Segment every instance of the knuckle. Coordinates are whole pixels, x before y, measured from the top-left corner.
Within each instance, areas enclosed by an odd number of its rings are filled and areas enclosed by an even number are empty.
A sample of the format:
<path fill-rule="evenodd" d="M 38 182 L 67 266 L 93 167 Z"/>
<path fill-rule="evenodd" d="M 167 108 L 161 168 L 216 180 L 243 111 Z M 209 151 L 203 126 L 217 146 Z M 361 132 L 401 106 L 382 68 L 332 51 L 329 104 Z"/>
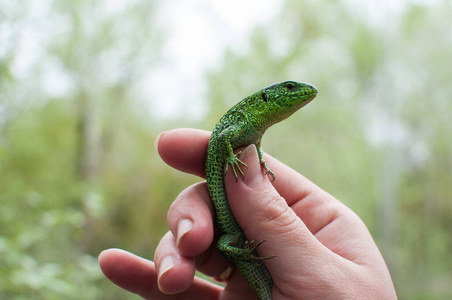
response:
<path fill-rule="evenodd" d="M 264 211 L 266 212 L 266 223 L 273 224 L 270 226 L 278 228 L 282 231 L 290 231 L 296 228 L 296 222 L 298 218 L 296 216 L 292 210 L 287 204 L 284 198 L 279 195 L 268 195 L 272 198 L 267 201 L 266 207 Z"/>

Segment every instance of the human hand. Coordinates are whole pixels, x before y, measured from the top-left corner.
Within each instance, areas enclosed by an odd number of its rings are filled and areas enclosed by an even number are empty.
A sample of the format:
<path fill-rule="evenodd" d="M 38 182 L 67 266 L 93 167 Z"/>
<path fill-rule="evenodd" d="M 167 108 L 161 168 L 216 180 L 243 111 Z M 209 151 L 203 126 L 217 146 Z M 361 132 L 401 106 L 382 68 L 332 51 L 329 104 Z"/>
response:
<path fill-rule="evenodd" d="M 250 145 L 242 152 L 240 159 L 249 166 L 245 171 L 245 179 L 236 181 L 230 171 L 225 177 L 225 185 L 231 210 L 249 240 L 267 240 L 257 248 L 260 257 L 277 256 L 264 262 L 274 281 L 273 299 L 343 299 L 396 299 L 395 290 L 385 263 L 367 228 L 358 216 L 339 201 L 287 166 L 270 156 L 266 156 L 267 162 L 277 179 L 272 183 L 261 169 L 255 147 Z M 167 218 L 170 230 L 161 240 L 155 252 L 155 263 L 119 249 L 104 250 L 98 258 L 103 273 L 118 286 L 149 299 L 256 299 L 256 295 L 237 270 L 233 271 L 224 288 L 194 276 L 195 269 L 209 276 L 218 278 L 228 267 L 229 263 L 216 251 L 214 239 L 213 210 L 205 181 L 189 187 L 181 193 L 170 207 Z M 204 177 L 204 160 L 210 132 L 189 129 L 178 129 L 161 134 L 156 143 L 157 150 L 166 163 L 181 171 Z"/>

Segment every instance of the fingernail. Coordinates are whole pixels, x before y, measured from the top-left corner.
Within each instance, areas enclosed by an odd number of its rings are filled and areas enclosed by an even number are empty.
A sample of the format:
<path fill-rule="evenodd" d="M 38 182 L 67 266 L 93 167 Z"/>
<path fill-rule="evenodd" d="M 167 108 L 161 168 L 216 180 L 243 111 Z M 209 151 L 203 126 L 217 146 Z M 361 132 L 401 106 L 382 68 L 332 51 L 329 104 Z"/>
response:
<path fill-rule="evenodd" d="M 192 220 L 188 219 L 182 219 L 179 223 L 177 229 L 177 238 L 176 243 L 177 247 L 179 247 L 179 243 L 182 237 L 186 234 L 193 228 L 193 224 Z"/>
<path fill-rule="evenodd" d="M 164 132 L 162 132 L 159 134 L 157 136 L 154 143 L 155 148 L 158 152 L 158 145 L 161 138 L 166 132 L 165 130 Z"/>
<path fill-rule="evenodd" d="M 259 159 L 256 147 L 253 143 L 244 149 L 240 156 L 240 160 L 246 160 L 247 170 L 245 174 L 245 178 L 243 181 L 246 185 L 250 187 L 257 186 L 261 184 L 263 180 L 263 174 Z"/>
<path fill-rule="evenodd" d="M 240 157 L 242 159 L 244 159 L 248 157 L 253 155 L 255 152 L 257 155 L 257 151 L 256 148 L 254 144 L 250 144 L 241 152 Z"/>
<path fill-rule="evenodd" d="M 173 268 L 176 265 L 177 261 L 173 256 L 166 256 L 165 259 L 164 257 L 160 263 L 159 269 L 159 273 L 158 275 L 159 279 L 167 272 Z"/>

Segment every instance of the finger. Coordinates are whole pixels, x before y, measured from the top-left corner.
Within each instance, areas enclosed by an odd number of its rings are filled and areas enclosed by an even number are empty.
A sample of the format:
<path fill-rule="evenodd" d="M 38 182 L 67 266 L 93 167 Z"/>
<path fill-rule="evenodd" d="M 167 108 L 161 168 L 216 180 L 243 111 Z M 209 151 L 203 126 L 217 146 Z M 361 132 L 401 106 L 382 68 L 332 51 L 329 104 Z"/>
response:
<path fill-rule="evenodd" d="M 146 299 L 160 299 L 164 300 L 169 299 L 189 299 L 218 298 L 222 288 L 199 278 L 195 278 L 192 285 L 181 294 L 168 295 L 163 293 L 158 289 L 157 282 L 157 275 L 154 263 L 150 261 L 123 250 L 117 249 L 109 249 L 102 252 L 99 256 L 99 263 L 102 270 L 106 277 L 110 279 L 115 284 L 129 291 L 139 295 Z"/>
<path fill-rule="evenodd" d="M 183 128 L 164 132 L 158 135 L 155 142 L 156 148 L 163 161 L 169 165 L 181 171 L 199 176 L 200 177 L 205 178 L 204 164 L 205 166 L 205 157 L 210 136 L 210 132 L 201 130 Z"/>
<path fill-rule="evenodd" d="M 218 277 L 227 269 L 229 264 L 220 254 L 215 247 L 217 241 L 213 241 L 214 236 L 213 215 L 214 214 L 210 199 L 205 182 L 192 185 L 180 193 L 169 209 L 167 219 L 170 229 L 175 239 L 175 248 L 171 246 L 161 247 L 157 248 L 156 253 L 167 251 L 178 251 L 181 256 L 188 258 L 195 258 L 196 262 L 196 268 L 201 272 L 212 277 Z M 166 243 L 174 243 L 167 240 Z"/>
<path fill-rule="evenodd" d="M 195 262 L 193 257 L 186 257 L 181 255 L 176 245 L 176 240 L 174 236 L 171 232 L 168 232 L 161 240 L 155 251 L 155 257 L 154 257 L 158 275 L 158 284 L 161 291 L 170 294 L 179 293 L 187 289 L 191 285 L 195 272 Z"/>
<path fill-rule="evenodd" d="M 211 132 L 199 130 L 183 128 L 185 129 L 176 129 L 161 133 L 156 140 L 156 147 L 161 158 L 169 165 L 181 171 L 196 175 L 203 178 L 205 177 L 205 157 Z M 288 202 L 291 205 L 310 194 L 320 189 L 317 186 L 294 170 L 269 155 L 266 155 L 267 162 L 271 170 L 276 174 L 275 187 Z"/>
<path fill-rule="evenodd" d="M 332 196 L 322 190 L 307 195 L 303 200 L 296 203 L 290 207 L 270 183 L 267 177 L 262 175 L 256 154 L 253 146 L 245 149 L 242 154 L 248 166 L 243 183 L 247 186 L 248 195 L 240 189 L 244 187 L 229 174 L 225 178 L 229 202 L 238 221 L 242 214 L 245 222 L 243 229 L 247 231 L 247 224 L 250 229 L 248 238 L 258 240 L 268 240 L 266 236 L 284 237 L 284 232 L 295 236 L 297 232 L 303 233 L 295 238 L 302 239 L 304 245 L 319 245 L 318 250 L 326 251 L 324 246 L 333 252 L 349 260 L 354 260 L 366 251 L 376 249 L 372 239 L 364 224 L 356 214 Z M 267 232 L 260 226 L 254 224 L 264 224 L 276 229 L 275 232 Z M 240 205 L 240 209 L 234 210 L 234 201 Z M 277 255 L 270 252 L 261 254 L 265 256 Z M 282 240 L 273 244 L 277 245 L 284 244 Z M 351 241 L 359 241 L 359 245 L 351 242 Z M 254 188 L 257 193 L 250 193 Z M 255 215 L 257 220 L 252 220 Z"/>
<path fill-rule="evenodd" d="M 283 276 L 278 270 L 285 270 L 290 274 L 297 274 L 297 267 L 299 274 L 306 274 L 313 271 L 311 262 L 317 262 L 321 258 L 329 255 L 327 249 L 316 239 L 305 225 L 273 187 L 266 175 L 262 173 L 255 146 L 251 145 L 243 151 L 240 159 L 249 166 L 245 171 L 245 179 L 236 182 L 234 177 L 230 173 L 226 174 L 225 183 L 229 203 L 232 211 L 249 240 L 267 240 L 257 249 L 261 257 L 276 256 L 275 258 L 265 261 L 270 273 Z M 307 261 L 305 265 L 293 264 L 298 261 Z"/>
<path fill-rule="evenodd" d="M 199 255 L 208 249 L 212 242 L 214 234 L 213 227 L 213 212 L 205 181 L 193 185 L 187 188 L 179 194 L 168 210 L 167 219 L 168 224 L 171 231 L 176 238 L 176 244 L 182 255 L 189 257 L 194 257 Z"/>
<path fill-rule="evenodd" d="M 154 265 L 152 262 L 120 249 L 108 249 L 100 253 L 98 260 L 102 271 L 107 278 L 117 285 L 131 292 L 144 296 L 145 293 L 158 289 L 156 284 L 157 280 L 157 276 Z"/>

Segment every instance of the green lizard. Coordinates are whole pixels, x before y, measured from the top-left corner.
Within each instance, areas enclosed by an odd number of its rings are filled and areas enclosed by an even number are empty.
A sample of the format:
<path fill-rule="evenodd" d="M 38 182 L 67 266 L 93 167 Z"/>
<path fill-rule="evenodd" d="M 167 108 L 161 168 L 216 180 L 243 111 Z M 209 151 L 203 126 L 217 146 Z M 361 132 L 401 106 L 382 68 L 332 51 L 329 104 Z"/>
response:
<path fill-rule="evenodd" d="M 214 206 L 216 215 L 215 222 L 221 235 L 217 244 L 218 249 L 222 255 L 236 266 L 242 275 L 257 293 L 259 299 L 272 299 L 273 281 L 262 260 L 272 257 L 259 257 L 255 249 L 263 242 L 248 241 L 242 230 L 236 221 L 229 207 L 224 185 L 224 176 L 230 166 L 237 181 L 237 171 L 244 179 L 244 175 L 240 165 L 247 167 L 237 156 L 241 153 L 234 154 L 234 149 L 252 144 L 256 144 L 260 161 L 266 173 L 271 175 L 274 181 L 275 176 L 266 163 L 261 145 L 261 139 L 265 131 L 272 125 L 285 119 L 315 98 L 317 92 L 316 88 L 308 84 L 289 81 L 272 85 L 259 91 L 244 99 L 234 106 L 222 117 L 213 130 L 208 146 L 205 166 L 207 183 L 210 196 Z"/>

